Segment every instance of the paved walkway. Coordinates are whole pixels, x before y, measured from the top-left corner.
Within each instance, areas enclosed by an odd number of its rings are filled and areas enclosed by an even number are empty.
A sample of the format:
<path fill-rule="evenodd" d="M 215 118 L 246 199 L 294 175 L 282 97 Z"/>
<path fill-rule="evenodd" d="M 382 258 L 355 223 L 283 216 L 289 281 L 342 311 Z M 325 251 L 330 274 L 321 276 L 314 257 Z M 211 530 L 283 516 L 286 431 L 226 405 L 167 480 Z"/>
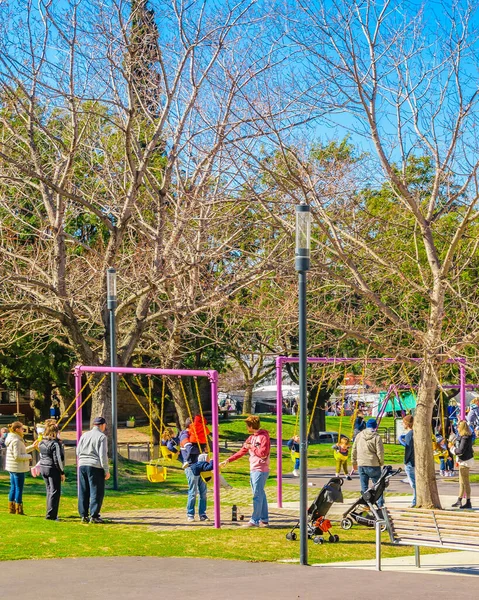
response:
<path fill-rule="evenodd" d="M 190 598 L 196 600 L 311 600 L 321 598 L 331 600 L 385 598 L 389 600 L 453 598 L 473 598 L 475 593 L 469 577 L 443 577 L 413 573 L 373 572 L 351 568 L 347 576 L 339 575 L 338 569 L 325 567 L 316 568 L 277 564 L 178 558 L 119 557 L 2 562 L 2 595 L 17 600 L 30 600 L 46 594 L 51 598 L 67 598 L 71 600 L 144 600 L 148 598 Z M 45 580 L 45 573 L 52 575 Z"/>
<path fill-rule="evenodd" d="M 437 575 L 479 577 L 479 552 L 465 551 L 462 552 L 446 552 L 438 554 L 421 555 L 420 561 L 422 566 L 419 570 L 415 566 L 415 556 L 407 556 L 384 559 L 381 561 L 382 571 L 409 573 L 428 575 L 434 574 Z M 345 569 L 360 569 L 369 571 L 375 570 L 376 566 L 375 560 L 363 560 L 344 563 L 328 563 L 327 568 L 333 567 Z M 322 565 L 314 565 L 322 568 Z"/>

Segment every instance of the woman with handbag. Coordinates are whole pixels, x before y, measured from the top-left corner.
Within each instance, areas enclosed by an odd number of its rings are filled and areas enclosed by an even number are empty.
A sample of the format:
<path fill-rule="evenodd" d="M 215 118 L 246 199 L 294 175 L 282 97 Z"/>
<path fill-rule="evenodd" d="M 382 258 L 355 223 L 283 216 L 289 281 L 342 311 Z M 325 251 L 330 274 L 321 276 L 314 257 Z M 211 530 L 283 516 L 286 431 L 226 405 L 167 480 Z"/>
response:
<path fill-rule="evenodd" d="M 30 453 L 38 447 L 36 443 L 26 447 L 24 441 L 24 425 L 19 421 L 15 421 L 10 425 L 8 434 L 6 438 L 5 443 L 7 449 L 6 456 L 6 463 L 5 468 L 9 472 L 10 476 L 9 507 L 9 513 L 24 515 L 23 506 L 23 491 L 25 479 L 25 473 L 29 471 L 29 464 L 31 460 Z"/>
<path fill-rule="evenodd" d="M 58 520 L 58 514 L 61 491 L 61 484 L 65 481 L 64 466 L 64 455 L 63 446 L 58 438 L 59 428 L 54 418 L 46 421 L 42 439 L 39 445 L 40 457 L 40 471 L 45 482 L 46 488 L 46 499 L 47 505 L 46 520 Z"/>

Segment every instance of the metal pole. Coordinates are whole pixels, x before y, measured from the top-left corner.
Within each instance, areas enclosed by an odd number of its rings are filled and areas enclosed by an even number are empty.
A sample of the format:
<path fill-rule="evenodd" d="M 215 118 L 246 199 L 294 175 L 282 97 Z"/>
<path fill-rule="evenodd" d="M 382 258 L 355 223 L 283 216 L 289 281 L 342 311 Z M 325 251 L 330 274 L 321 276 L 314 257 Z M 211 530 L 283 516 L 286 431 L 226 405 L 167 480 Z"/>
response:
<path fill-rule="evenodd" d="M 117 375 L 114 371 L 110 373 L 111 385 L 111 403 L 112 425 L 112 449 L 113 471 L 113 489 L 118 491 L 118 468 L 117 445 Z M 116 367 L 116 329 L 115 310 L 116 306 L 109 307 L 110 317 L 110 363 L 111 367 Z"/>
<path fill-rule="evenodd" d="M 299 322 L 299 387 L 300 397 L 299 408 L 300 452 L 300 513 L 299 517 L 300 523 L 300 565 L 308 565 L 307 494 L 308 489 L 307 472 L 307 347 L 306 332 L 307 328 L 306 309 L 306 271 L 299 271 L 298 276 Z"/>
<path fill-rule="evenodd" d="M 466 374 L 465 359 L 461 359 L 459 364 L 460 376 L 460 419 L 464 420 L 466 416 Z"/>
<path fill-rule="evenodd" d="M 381 572 L 381 529 L 385 522 L 386 521 L 378 519 L 375 524 L 375 530 L 376 536 L 375 534 L 376 548 L 376 570 Z"/>
<path fill-rule="evenodd" d="M 82 410 L 81 405 L 82 401 L 81 396 L 81 380 L 82 378 L 81 373 L 76 369 L 74 374 L 75 380 L 75 398 L 76 420 L 76 442 L 77 448 L 82 434 Z M 77 460 L 77 489 L 79 489 L 79 466 Z"/>
<path fill-rule="evenodd" d="M 213 485 L 214 507 L 214 527 L 218 530 L 221 526 L 220 499 L 220 480 L 219 457 L 219 435 L 218 394 L 217 387 L 218 377 L 216 372 L 211 373 L 210 380 L 212 415 L 213 440 L 213 461 L 214 465 L 213 470 L 214 476 Z"/>
<path fill-rule="evenodd" d="M 277 393 L 277 425 L 276 429 L 277 447 L 277 504 L 278 508 L 282 508 L 282 364 L 281 357 L 276 358 L 276 371 Z"/>

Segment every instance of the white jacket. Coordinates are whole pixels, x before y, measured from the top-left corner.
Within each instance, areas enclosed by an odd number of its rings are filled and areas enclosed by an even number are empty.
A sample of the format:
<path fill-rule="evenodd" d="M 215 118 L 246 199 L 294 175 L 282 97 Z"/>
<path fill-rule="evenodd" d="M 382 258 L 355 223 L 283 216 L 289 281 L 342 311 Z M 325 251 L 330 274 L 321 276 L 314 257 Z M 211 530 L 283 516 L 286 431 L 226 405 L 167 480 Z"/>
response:
<path fill-rule="evenodd" d="M 15 433 L 9 432 L 5 441 L 7 449 L 5 469 L 9 472 L 20 473 L 24 473 L 29 471 L 29 466 L 30 456 L 27 452 L 27 449 L 21 436 Z"/>

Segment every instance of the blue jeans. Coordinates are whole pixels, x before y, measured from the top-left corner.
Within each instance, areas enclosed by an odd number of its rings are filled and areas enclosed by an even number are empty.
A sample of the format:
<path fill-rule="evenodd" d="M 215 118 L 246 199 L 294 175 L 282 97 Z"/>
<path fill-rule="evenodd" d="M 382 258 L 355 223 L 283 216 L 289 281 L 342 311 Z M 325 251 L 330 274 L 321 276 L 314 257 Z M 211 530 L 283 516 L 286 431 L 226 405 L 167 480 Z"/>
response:
<path fill-rule="evenodd" d="M 259 525 L 260 521 L 264 523 L 268 523 L 268 506 L 267 499 L 264 488 L 270 472 L 252 471 L 250 474 L 250 483 L 253 494 L 253 512 L 250 521 L 256 525 Z"/>
<path fill-rule="evenodd" d="M 374 485 L 380 477 L 381 473 L 381 467 L 378 466 L 374 467 L 363 466 L 359 466 L 358 471 L 360 480 L 361 490 L 362 494 L 367 491 L 369 486 L 369 480 L 371 480 Z M 378 507 L 384 507 L 384 499 L 382 495 L 377 502 Z"/>
<path fill-rule="evenodd" d="M 413 465 L 409 464 L 405 464 L 405 469 L 408 480 L 410 485 L 413 490 L 413 493 L 412 506 L 416 506 L 416 485 L 415 472 L 415 468 Z"/>
<path fill-rule="evenodd" d="M 299 470 L 300 464 L 300 459 L 298 458 L 295 459 L 294 468 L 295 470 Z"/>
<path fill-rule="evenodd" d="M 198 512 L 200 517 L 206 515 L 207 499 L 207 486 L 203 479 L 199 476 L 195 476 L 189 467 L 184 470 L 188 481 L 188 490 L 187 513 L 188 516 L 195 516 L 195 511 L 196 498 L 199 493 L 199 503 Z"/>
<path fill-rule="evenodd" d="M 21 505 L 22 501 L 23 491 L 25 479 L 25 473 L 10 472 L 10 481 L 9 502 L 15 502 Z"/>
<path fill-rule="evenodd" d="M 105 470 L 97 467 L 81 465 L 79 469 L 78 507 L 79 515 L 85 518 L 89 516 L 93 518 L 99 518 L 105 494 Z"/>

